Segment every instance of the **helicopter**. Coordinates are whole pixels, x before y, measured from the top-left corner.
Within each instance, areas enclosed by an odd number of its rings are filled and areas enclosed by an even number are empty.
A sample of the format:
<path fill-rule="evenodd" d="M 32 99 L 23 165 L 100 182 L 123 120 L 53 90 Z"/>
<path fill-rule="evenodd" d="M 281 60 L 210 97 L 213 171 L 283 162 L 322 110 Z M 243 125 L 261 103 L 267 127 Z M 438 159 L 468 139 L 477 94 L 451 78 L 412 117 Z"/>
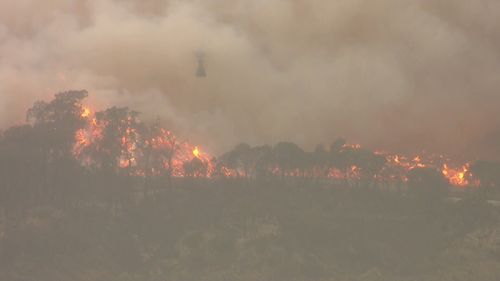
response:
<path fill-rule="evenodd" d="M 205 59 L 205 55 L 202 51 L 198 51 L 196 54 L 198 65 L 196 72 L 196 77 L 200 78 L 204 78 L 207 77 L 204 60 Z"/>

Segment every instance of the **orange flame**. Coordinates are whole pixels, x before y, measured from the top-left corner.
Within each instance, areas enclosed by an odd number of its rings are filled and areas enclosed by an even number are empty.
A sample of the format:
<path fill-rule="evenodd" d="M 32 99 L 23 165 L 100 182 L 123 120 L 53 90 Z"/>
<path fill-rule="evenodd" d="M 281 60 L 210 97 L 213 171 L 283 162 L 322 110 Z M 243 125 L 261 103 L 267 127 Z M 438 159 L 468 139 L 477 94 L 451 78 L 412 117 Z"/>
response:
<path fill-rule="evenodd" d="M 168 130 L 161 128 L 159 135 L 146 139 L 135 129 L 129 126 L 125 130 L 119 139 L 121 147 L 121 154 L 117 160 L 118 167 L 122 169 L 131 169 L 130 172 L 134 175 L 143 176 L 150 173 L 145 173 L 145 167 L 140 165 L 145 155 L 139 149 L 141 141 L 157 150 L 170 151 L 171 155 L 165 159 L 161 168 L 164 172 L 169 171 L 173 177 L 185 177 L 184 164 L 193 160 L 193 156 L 201 161 L 206 168 L 206 172 L 201 176 L 211 177 L 215 169 L 215 165 L 208 154 L 201 151 L 198 146 L 194 146 L 186 142 L 178 141 L 176 137 Z M 91 165 L 96 164 L 92 158 L 84 153 L 89 148 L 93 145 L 99 145 L 98 142 L 103 138 L 103 131 L 106 126 L 106 121 L 96 119 L 92 110 L 84 106 L 80 116 L 87 123 L 85 128 L 81 129 L 76 132 L 73 153 L 76 159 L 85 165 Z M 157 167 L 150 168 L 154 174 L 158 174 L 163 173 Z M 123 120 L 127 123 L 131 121 L 129 117 L 129 120 Z"/>
<path fill-rule="evenodd" d="M 186 177 L 185 164 L 195 159 L 200 160 L 206 168 L 206 172 L 198 176 L 211 177 L 215 175 L 217 162 L 212 160 L 210 155 L 204 152 L 200 148 L 189 143 L 180 141 L 168 130 L 161 128 L 159 135 L 145 139 L 141 134 L 129 126 L 119 139 L 121 146 L 122 154 L 117 161 L 120 168 L 129 168 L 136 175 L 158 174 L 168 170 L 173 177 Z M 454 186 L 461 187 L 476 185 L 472 180 L 469 170 L 469 164 L 461 165 L 453 162 L 441 155 L 429 154 L 425 153 L 413 156 L 393 154 L 382 152 L 376 152 L 377 155 L 383 155 L 386 159 L 386 164 L 379 173 L 372 176 L 376 180 L 388 183 L 395 182 L 407 182 L 407 172 L 415 168 L 431 168 L 439 170 L 448 181 Z M 101 139 L 106 125 L 105 121 L 96 119 L 92 110 L 83 106 L 80 117 L 87 122 L 86 127 L 78 131 L 75 136 L 75 142 L 73 151 L 76 158 L 84 164 L 91 164 L 94 160 L 84 155 L 83 151 L 95 144 Z M 286 171 L 286 176 L 295 177 L 301 176 L 322 177 L 339 180 L 360 180 L 364 170 L 352 164 L 346 171 L 333 167 L 329 167 L 324 171 L 320 166 L 318 171 L 309 172 L 302 170 L 294 170 Z M 169 151 L 170 158 L 163 160 L 161 168 L 149 168 L 150 172 L 145 172 L 145 168 L 140 165 L 145 156 L 140 150 L 139 140 L 159 151 Z M 241 171 L 223 166 L 217 166 L 217 172 L 227 177 L 235 177 L 244 176 Z M 268 167 L 268 172 L 275 175 L 283 174 L 279 166 Z M 352 145 L 347 144 L 342 148 L 352 150 L 362 149 L 359 144 Z"/>
<path fill-rule="evenodd" d="M 451 168 L 446 164 L 444 164 L 442 169 L 442 173 L 448 180 L 452 185 L 462 187 L 469 186 L 470 182 L 468 178 L 469 168 L 469 164 L 466 164 L 461 167 L 457 168 Z"/>
<path fill-rule="evenodd" d="M 199 158 L 200 154 L 200 153 L 199 149 L 196 145 L 193 151 L 192 150 L 193 155 L 197 158 Z"/>
<path fill-rule="evenodd" d="M 82 118 L 86 118 L 90 116 L 91 114 L 91 112 L 89 108 L 84 107 L 82 112 L 81 115 Z"/>

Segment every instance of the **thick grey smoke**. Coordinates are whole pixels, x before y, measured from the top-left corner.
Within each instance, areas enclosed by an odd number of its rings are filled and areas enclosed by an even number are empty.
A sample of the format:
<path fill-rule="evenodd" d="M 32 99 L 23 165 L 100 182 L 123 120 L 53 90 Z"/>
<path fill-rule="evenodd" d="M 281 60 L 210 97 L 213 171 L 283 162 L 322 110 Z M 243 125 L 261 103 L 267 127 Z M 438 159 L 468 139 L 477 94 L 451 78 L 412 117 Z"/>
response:
<path fill-rule="evenodd" d="M 417 1 L 319 0 L 187 0 L 183 1 L 137 0 L 120 1 L 106 0 L 20 0 L 0 2 L 0 126 L 4 127 L 23 121 L 24 110 L 36 99 L 48 98 L 55 92 L 70 89 L 87 89 L 91 95 L 90 103 L 97 108 L 113 104 L 126 105 L 141 110 L 146 118 L 163 117 L 182 135 L 204 145 L 216 153 L 241 141 L 257 144 L 289 139 L 310 148 L 317 143 L 329 143 L 339 135 L 372 147 L 401 150 L 431 150 L 479 156 L 486 150 L 485 145 L 500 152 L 500 116 L 497 112 L 500 100 L 500 3 L 496 0 Z M 197 64 L 195 53 L 204 51 L 208 77 L 200 79 L 195 76 Z"/>

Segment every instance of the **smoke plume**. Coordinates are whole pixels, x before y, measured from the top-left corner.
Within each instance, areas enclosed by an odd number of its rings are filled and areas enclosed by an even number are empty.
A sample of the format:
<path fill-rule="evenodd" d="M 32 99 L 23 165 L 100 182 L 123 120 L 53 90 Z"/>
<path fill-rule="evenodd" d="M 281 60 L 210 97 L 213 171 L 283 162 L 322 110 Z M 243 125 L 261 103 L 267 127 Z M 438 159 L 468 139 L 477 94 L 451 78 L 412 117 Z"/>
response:
<path fill-rule="evenodd" d="M 50 98 L 56 92 L 71 89 L 87 89 L 91 96 L 88 104 L 97 109 L 112 105 L 128 106 L 143 112 L 143 119 L 162 118 L 181 135 L 218 153 L 242 141 L 257 144 L 289 140 L 309 148 L 318 143 L 328 144 L 340 136 L 373 148 L 411 151 L 428 150 L 472 157 L 500 157 L 500 116 L 497 111 L 500 100 L 500 20 L 500 2 L 493 0 L 420 1 L 316 0 L 176 0 L 115 0 L 20 0 L 0 2 L 0 126 L 4 128 L 24 121 L 24 112 L 34 100 Z M 204 53 L 207 78 L 196 77 L 198 51 Z"/>

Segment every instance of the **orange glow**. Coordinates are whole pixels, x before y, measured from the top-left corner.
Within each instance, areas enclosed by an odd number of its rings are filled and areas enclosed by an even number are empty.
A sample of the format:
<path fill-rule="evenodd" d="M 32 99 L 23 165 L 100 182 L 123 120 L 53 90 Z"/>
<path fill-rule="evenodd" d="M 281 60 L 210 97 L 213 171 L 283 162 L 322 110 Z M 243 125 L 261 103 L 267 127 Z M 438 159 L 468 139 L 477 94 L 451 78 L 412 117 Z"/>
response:
<path fill-rule="evenodd" d="M 123 169 L 130 169 L 129 173 L 134 176 L 159 175 L 168 172 L 174 177 L 185 177 L 186 173 L 184 170 L 185 164 L 193 160 L 193 156 L 200 160 L 204 167 L 206 167 L 206 171 L 196 172 L 190 176 L 201 177 L 211 177 L 215 172 L 215 166 L 211 156 L 206 153 L 201 151 L 198 146 L 191 145 L 190 143 L 179 141 L 173 133 L 161 127 L 155 136 L 148 138 L 144 138 L 132 125 L 133 119 L 129 118 L 123 121 L 127 126 L 119 136 L 118 140 L 121 148 L 116 163 L 118 168 Z M 107 120 L 99 120 L 95 118 L 94 111 L 89 108 L 83 107 L 80 117 L 86 122 L 85 128 L 76 131 L 73 152 L 74 156 L 84 165 L 91 166 L 100 164 L 88 152 L 96 149 L 99 150 L 99 142 L 104 138 L 103 133 L 107 125 Z M 153 150 L 153 153 L 159 153 L 163 155 L 171 155 L 163 158 L 161 168 L 155 167 L 148 167 L 144 165 L 145 155 L 141 148 L 144 145 Z M 227 169 L 223 174 L 232 174 Z M 149 170 L 146 174 L 145 168 Z"/>
<path fill-rule="evenodd" d="M 86 118 L 90 116 L 91 114 L 91 112 L 89 108 L 84 107 L 82 112 L 81 115 L 82 118 Z"/>
<path fill-rule="evenodd" d="M 184 141 L 178 140 L 174 134 L 165 128 L 159 128 L 151 137 L 141 133 L 134 125 L 132 118 L 121 120 L 125 126 L 119 133 L 116 140 L 119 145 L 116 162 L 117 168 L 122 169 L 134 176 L 159 175 L 167 173 L 173 177 L 205 177 L 209 178 L 218 176 L 229 177 L 241 177 L 248 176 L 246 172 L 238 168 L 232 169 L 217 161 L 199 147 Z M 385 157 L 385 163 L 381 170 L 370 176 L 374 180 L 383 184 L 400 184 L 408 181 L 407 175 L 410 170 L 417 168 L 429 168 L 439 170 L 451 185 L 458 187 L 477 186 L 478 184 L 471 177 L 469 164 L 457 163 L 441 155 L 436 154 L 422 153 L 418 155 L 401 155 L 384 152 L 375 152 L 375 154 Z M 98 119 L 94 116 L 95 111 L 83 106 L 80 117 L 87 124 L 75 134 L 73 153 L 76 159 L 84 165 L 99 165 L 98 160 L 93 158 L 100 150 L 100 142 L 104 137 L 108 124 L 106 120 Z M 296 177 L 307 177 L 324 178 L 334 180 L 357 181 L 365 179 L 367 168 L 350 164 L 342 169 L 333 165 L 318 165 L 310 169 L 292 169 L 284 170 L 279 166 L 271 163 L 261 168 L 267 173 L 277 176 Z M 353 151 L 362 149 L 359 144 L 346 144 L 341 148 L 345 151 Z M 153 158 L 160 163 L 150 167 L 148 160 Z M 194 163 L 196 171 L 185 169 L 190 169 L 189 163 Z"/>
<path fill-rule="evenodd" d="M 194 152 L 192 152 L 195 157 L 198 158 L 199 158 L 200 154 L 199 148 L 196 146 L 193 151 Z"/>
<path fill-rule="evenodd" d="M 457 168 L 450 168 L 448 164 L 444 164 L 442 169 L 442 173 L 448 180 L 452 185 L 460 187 L 464 187 L 470 185 L 469 174 L 469 164 L 466 164 L 461 167 Z"/>

